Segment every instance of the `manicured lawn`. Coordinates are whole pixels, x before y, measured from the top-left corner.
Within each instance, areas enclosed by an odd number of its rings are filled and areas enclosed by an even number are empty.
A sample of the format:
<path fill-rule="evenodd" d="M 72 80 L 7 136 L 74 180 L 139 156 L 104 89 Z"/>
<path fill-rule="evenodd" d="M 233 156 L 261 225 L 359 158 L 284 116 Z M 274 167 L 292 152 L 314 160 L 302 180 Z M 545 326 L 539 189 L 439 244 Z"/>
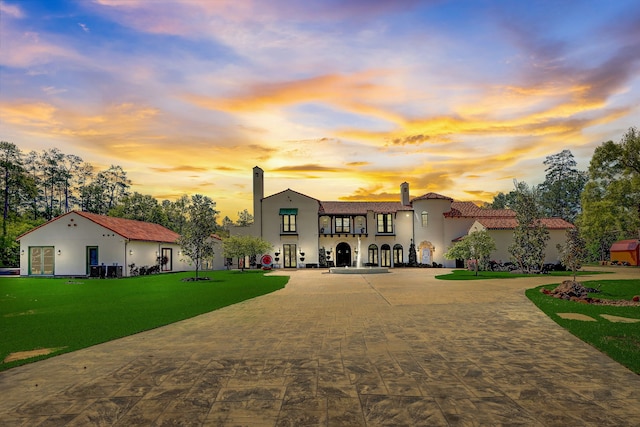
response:
<path fill-rule="evenodd" d="M 539 275 L 533 274 L 518 274 L 507 272 L 479 271 L 476 277 L 475 272 L 463 269 L 458 270 L 455 270 L 448 274 L 440 275 L 436 276 L 437 279 L 446 280 L 475 280 L 498 279 L 507 279 L 521 277 L 540 277 Z M 573 276 L 573 272 L 563 271 L 554 271 L 544 275 L 547 276 Z M 583 272 L 577 272 L 577 276 L 586 275 L 600 274 L 602 273 L 593 271 Z"/>
<path fill-rule="evenodd" d="M 186 282 L 180 280 L 185 277 L 194 277 L 193 272 L 114 279 L 0 278 L 0 371 L 54 355 L 72 351 L 161 326 L 192 317 L 284 288 L 289 278 L 282 276 L 265 276 L 262 271 L 217 271 L 200 273 L 212 279 L 208 281 Z M 50 355 L 5 363 L 5 359 L 10 353 L 49 348 L 64 348 Z"/>
<path fill-rule="evenodd" d="M 553 289 L 558 285 L 546 285 L 527 290 L 526 294 L 529 299 L 554 321 L 582 340 L 597 348 L 636 373 L 640 374 L 640 323 L 623 323 L 613 322 L 604 318 L 602 314 L 635 319 L 640 319 L 640 307 L 623 307 L 586 304 L 553 298 L 540 292 L 541 288 Z M 598 280 L 581 283 L 586 287 L 600 289 L 600 293 L 588 294 L 592 297 L 604 299 L 620 299 L 629 300 L 635 295 L 640 295 L 640 280 Z M 580 313 L 591 317 L 597 321 L 586 321 L 566 319 L 561 318 L 557 313 Z"/>

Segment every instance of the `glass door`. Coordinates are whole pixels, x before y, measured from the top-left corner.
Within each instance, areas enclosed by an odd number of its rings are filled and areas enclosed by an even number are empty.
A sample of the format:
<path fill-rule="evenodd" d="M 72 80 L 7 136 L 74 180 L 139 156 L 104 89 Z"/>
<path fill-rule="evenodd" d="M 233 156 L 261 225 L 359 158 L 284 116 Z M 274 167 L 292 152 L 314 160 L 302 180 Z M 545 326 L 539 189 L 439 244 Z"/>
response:
<path fill-rule="evenodd" d="M 283 244 L 283 268 L 297 268 L 297 263 L 296 244 Z"/>
<path fill-rule="evenodd" d="M 99 265 L 98 247 L 89 246 L 88 245 L 86 254 L 87 258 L 87 268 L 86 266 L 87 275 L 90 275 L 91 269 L 91 267 L 94 267 Z"/>
<path fill-rule="evenodd" d="M 160 259 L 161 269 L 163 271 L 172 271 L 172 248 L 162 248 L 162 258 Z"/>
<path fill-rule="evenodd" d="M 30 268 L 29 275 L 54 275 L 54 247 L 32 247 L 30 250 Z"/>

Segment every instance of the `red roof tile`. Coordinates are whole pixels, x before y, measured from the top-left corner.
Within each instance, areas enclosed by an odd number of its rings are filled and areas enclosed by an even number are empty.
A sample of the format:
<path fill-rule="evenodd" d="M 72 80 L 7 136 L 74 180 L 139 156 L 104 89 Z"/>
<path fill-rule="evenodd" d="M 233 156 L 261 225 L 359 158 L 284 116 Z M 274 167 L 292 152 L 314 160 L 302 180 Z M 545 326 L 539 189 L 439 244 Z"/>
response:
<path fill-rule="evenodd" d="M 161 242 L 172 243 L 176 242 L 180 235 L 162 226 L 157 224 L 127 219 L 112 217 L 79 211 L 73 211 L 55 218 L 23 234 L 16 239 L 17 240 L 30 233 L 52 222 L 73 214 L 81 216 L 130 240 L 139 241 Z"/>
<path fill-rule="evenodd" d="M 139 221 L 121 218 L 112 217 L 90 213 L 77 211 L 77 214 L 120 235 L 130 240 L 174 243 L 181 235 L 158 224 Z"/>
<path fill-rule="evenodd" d="M 479 207 L 472 202 L 452 202 L 451 207 L 451 211 L 444 214 L 444 216 L 449 218 L 456 217 L 479 218 L 506 217 L 515 217 L 515 212 L 509 209 L 487 209 Z"/>
<path fill-rule="evenodd" d="M 348 215 L 365 215 L 370 211 L 377 213 L 394 213 L 398 211 L 411 211 L 413 207 L 403 205 L 399 202 L 362 202 L 358 201 L 354 202 L 340 201 L 321 201 L 320 214 L 337 215 L 341 214 Z"/>
<path fill-rule="evenodd" d="M 487 229 L 491 229 L 495 230 L 500 229 L 515 229 L 518 224 L 516 217 L 481 217 L 476 220 Z M 572 224 L 560 218 L 542 218 L 541 220 L 542 224 L 546 226 L 547 229 L 566 229 L 575 227 Z"/>

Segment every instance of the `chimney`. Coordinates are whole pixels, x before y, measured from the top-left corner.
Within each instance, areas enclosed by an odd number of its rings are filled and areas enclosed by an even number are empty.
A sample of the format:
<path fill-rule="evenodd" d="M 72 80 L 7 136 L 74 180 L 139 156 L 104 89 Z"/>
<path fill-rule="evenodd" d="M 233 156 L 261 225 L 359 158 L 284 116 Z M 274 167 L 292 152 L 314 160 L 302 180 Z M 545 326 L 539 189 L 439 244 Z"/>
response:
<path fill-rule="evenodd" d="M 253 168 L 253 206 L 254 226 L 258 232 L 258 236 L 262 237 L 262 223 L 261 218 L 262 214 L 261 207 L 261 202 L 264 197 L 264 171 L 259 167 L 257 166 Z"/>
<path fill-rule="evenodd" d="M 401 195 L 401 203 L 406 206 L 410 204 L 409 197 L 409 185 L 407 182 L 403 182 L 400 187 Z"/>

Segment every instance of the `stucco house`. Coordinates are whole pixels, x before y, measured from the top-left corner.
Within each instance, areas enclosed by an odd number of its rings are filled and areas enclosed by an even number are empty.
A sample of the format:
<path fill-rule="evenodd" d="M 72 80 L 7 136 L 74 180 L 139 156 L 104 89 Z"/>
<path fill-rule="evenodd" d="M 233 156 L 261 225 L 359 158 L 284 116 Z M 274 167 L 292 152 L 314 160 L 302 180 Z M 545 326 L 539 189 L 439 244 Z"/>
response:
<path fill-rule="evenodd" d="M 285 268 L 295 268 L 327 265 L 327 253 L 330 258 L 329 265 L 344 266 L 354 266 L 359 254 L 363 264 L 391 267 L 408 264 L 410 244 L 415 244 L 418 263 L 427 265 L 438 264 L 448 267 L 456 267 L 456 260 L 446 260 L 443 255 L 455 241 L 475 230 L 486 229 L 495 240 L 498 248 L 491 258 L 505 261 L 509 260 L 508 247 L 512 242 L 513 230 L 517 224 L 514 210 L 483 209 L 471 202 L 456 202 L 452 198 L 432 192 L 410 199 L 408 182 L 400 184 L 400 196 L 398 201 L 379 202 L 375 201 L 322 201 L 290 189 L 264 197 L 264 171 L 257 166 L 253 170 L 253 201 L 254 223 L 247 227 L 238 227 L 233 230 L 233 234 L 248 234 L 261 237 L 273 244 L 273 257 L 278 259 L 275 265 Z M 555 243 L 564 242 L 566 229 L 574 226 L 560 218 L 546 218 L 544 222 L 550 233 L 545 262 L 556 263 L 559 258 Z"/>
<path fill-rule="evenodd" d="M 104 275 L 108 277 L 129 276 L 131 263 L 138 267 L 158 265 L 158 257 L 167 261 L 161 265 L 161 272 L 194 270 L 191 261 L 182 255 L 180 247 L 177 243 L 178 234 L 160 225 L 156 224 L 77 211 L 73 211 L 55 218 L 18 237 L 20 244 L 20 275 L 25 276 L 97 276 Z M 213 268 L 223 268 L 222 253 L 220 249 L 217 264 L 209 266 Z"/>

